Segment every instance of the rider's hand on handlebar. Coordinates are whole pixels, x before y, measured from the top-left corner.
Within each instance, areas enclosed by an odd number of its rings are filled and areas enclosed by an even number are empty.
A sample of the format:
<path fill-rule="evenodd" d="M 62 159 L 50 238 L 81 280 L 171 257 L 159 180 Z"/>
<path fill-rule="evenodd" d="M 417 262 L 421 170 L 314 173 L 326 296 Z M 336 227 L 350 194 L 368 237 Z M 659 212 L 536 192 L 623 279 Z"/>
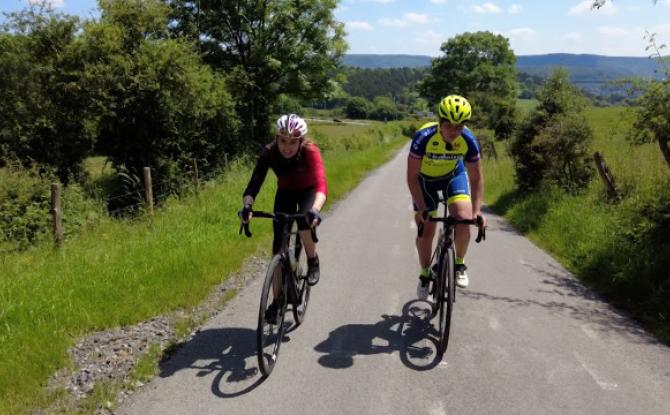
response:
<path fill-rule="evenodd" d="M 313 228 L 317 226 L 321 223 L 322 219 L 322 218 L 318 209 L 314 208 L 312 208 L 306 213 L 307 219 L 309 226 Z"/>
<path fill-rule="evenodd" d="M 487 227 L 487 223 L 488 223 L 487 219 L 484 215 L 480 214 L 477 214 L 476 217 L 477 226 L 484 229 Z"/>
<path fill-rule="evenodd" d="M 252 211 L 252 205 L 248 204 L 244 204 L 243 208 L 239 211 L 239 215 L 243 224 L 248 224 L 253 216 Z"/>
<path fill-rule="evenodd" d="M 430 216 L 428 210 L 421 210 L 416 212 L 415 217 L 417 224 L 422 224 L 428 221 Z"/>

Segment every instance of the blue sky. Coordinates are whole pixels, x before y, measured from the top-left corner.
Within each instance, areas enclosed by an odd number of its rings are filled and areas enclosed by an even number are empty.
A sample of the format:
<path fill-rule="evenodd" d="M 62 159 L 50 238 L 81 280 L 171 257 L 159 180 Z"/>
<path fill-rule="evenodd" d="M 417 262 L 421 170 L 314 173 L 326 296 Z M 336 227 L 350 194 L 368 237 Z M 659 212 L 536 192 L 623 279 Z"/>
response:
<path fill-rule="evenodd" d="M 670 0 L 658 0 L 656 5 L 650 0 L 614 0 L 598 11 L 590 10 L 591 0 L 346 0 L 341 0 L 335 14 L 337 19 L 345 24 L 349 46 L 348 53 L 370 53 L 403 54 L 438 56 L 441 43 L 459 33 L 486 30 L 508 37 L 515 54 L 522 55 L 562 52 L 569 53 L 590 53 L 613 56 L 648 56 L 645 30 L 655 34 L 659 44 L 666 43 L 670 46 Z M 56 7 L 65 12 L 85 16 L 95 15 L 97 0 L 48 0 Z M 19 10 L 33 0 L 0 0 L 0 12 Z"/>

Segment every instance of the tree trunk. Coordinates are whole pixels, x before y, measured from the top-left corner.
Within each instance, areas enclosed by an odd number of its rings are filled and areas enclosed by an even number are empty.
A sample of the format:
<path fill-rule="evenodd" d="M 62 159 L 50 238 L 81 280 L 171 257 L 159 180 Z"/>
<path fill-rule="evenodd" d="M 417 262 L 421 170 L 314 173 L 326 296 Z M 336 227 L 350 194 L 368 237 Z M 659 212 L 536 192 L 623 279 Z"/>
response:
<path fill-rule="evenodd" d="M 669 168 L 670 166 L 670 148 L 668 144 L 670 140 L 668 139 L 662 140 L 664 139 L 659 139 L 658 141 L 660 149 L 664 157 L 666 162 L 668 165 Z"/>

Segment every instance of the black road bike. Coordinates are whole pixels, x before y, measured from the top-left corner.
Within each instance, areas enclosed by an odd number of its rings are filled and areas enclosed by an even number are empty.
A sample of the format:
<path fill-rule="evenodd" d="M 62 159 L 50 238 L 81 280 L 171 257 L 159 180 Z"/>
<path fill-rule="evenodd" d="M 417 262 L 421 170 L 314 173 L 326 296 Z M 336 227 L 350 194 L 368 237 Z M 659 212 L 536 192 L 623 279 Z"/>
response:
<path fill-rule="evenodd" d="M 257 334 L 257 355 L 260 370 L 264 377 L 269 376 L 275 365 L 286 329 L 285 320 L 285 313 L 290 303 L 292 309 L 295 328 L 304 321 L 309 300 L 311 286 L 307 283 L 306 258 L 298 232 L 296 220 L 307 216 L 303 213 L 299 214 L 273 213 L 252 210 L 253 218 L 270 218 L 279 223 L 282 228 L 281 246 L 279 251 L 269 263 L 262 290 L 258 319 Z M 244 228 L 245 236 L 251 237 L 248 224 L 240 226 L 240 234 Z M 318 242 L 315 230 L 311 228 L 311 236 L 313 241 Z M 270 307 L 274 303 L 274 310 Z"/>
<path fill-rule="evenodd" d="M 429 290 L 433 298 L 431 319 L 439 314 L 438 327 L 438 352 L 440 356 L 445 353 L 448 345 L 454 304 L 456 295 L 455 285 L 455 271 L 454 226 L 461 224 L 478 226 L 479 230 L 476 240 L 477 244 L 485 239 L 485 230 L 477 219 L 463 220 L 448 216 L 448 210 L 445 205 L 443 217 L 432 217 L 428 220 L 435 222 L 441 222 L 443 226 L 439 227 L 438 239 L 431 258 L 431 269 L 433 276 Z M 418 235 L 422 236 L 423 231 L 422 223 L 418 228 Z M 443 200 L 439 201 L 444 204 Z"/>

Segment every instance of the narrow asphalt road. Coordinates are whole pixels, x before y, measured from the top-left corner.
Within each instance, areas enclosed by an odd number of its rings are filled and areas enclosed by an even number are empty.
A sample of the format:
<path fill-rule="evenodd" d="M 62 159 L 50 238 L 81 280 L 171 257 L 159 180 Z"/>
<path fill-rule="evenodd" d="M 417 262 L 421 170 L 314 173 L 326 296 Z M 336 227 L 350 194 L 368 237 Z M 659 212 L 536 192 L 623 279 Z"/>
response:
<path fill-rule="evenodd" d="M 320 228 L 321 282 L 313 290 L 305 323 L 287 335 L 275 370 L 266 381 L 260 378 L 255 353 L 255 330 L 262 278 L 256 278 L 193 338 L 162 366 L 159 376 L 125 401 L 116 414 L 385 414 L 670 414 L 670 350 L 586 289 L 559 264 L 492 213 L 485 244 L 472 244 L 468 257 L 470 288 L 458 292 L 449 350 L 442 361 L 436 361 L 431 325 L 422 318 L 426 304 L 414 300 L 418 266 L 415 250 L 410 197 L 404 181 L 406 147 L 392 161 L 367 177 L 356 190 L 332 209 Z M 255 226 L 269 226 L 260 220 Z"/>

